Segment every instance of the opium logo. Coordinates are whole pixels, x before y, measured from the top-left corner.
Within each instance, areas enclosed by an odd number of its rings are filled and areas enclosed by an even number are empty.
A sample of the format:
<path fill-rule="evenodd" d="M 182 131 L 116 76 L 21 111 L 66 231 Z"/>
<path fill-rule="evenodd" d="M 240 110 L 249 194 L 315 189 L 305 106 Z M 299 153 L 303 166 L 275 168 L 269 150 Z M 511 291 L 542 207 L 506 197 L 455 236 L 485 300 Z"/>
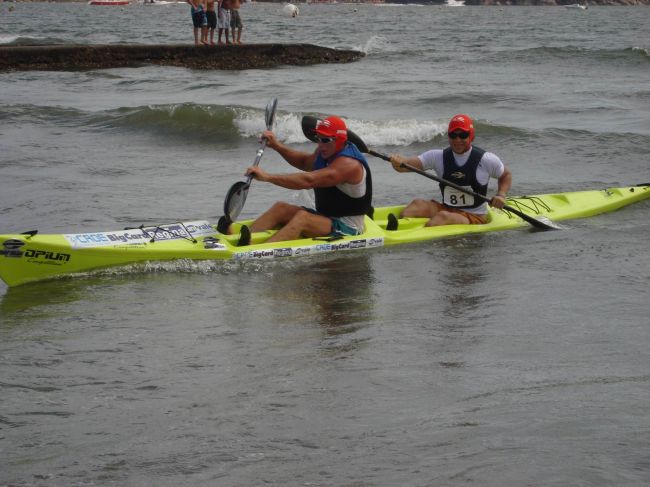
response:
<path fill-rule="evenodd" d="M 29 258 L 30 262 L 45 263 L 49 263 L 59 265 L 64 262 L 68 262 L 71 258 L 70 254 L 32 249 L 24 251 L 24 256 Z"/>

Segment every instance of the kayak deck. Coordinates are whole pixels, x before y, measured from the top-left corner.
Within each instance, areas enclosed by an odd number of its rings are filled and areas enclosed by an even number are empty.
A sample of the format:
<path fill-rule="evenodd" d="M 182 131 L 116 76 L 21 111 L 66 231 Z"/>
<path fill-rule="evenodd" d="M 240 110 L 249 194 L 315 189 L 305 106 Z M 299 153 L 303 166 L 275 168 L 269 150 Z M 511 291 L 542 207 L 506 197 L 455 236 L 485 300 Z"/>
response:
<path fill-rule="evenodd" d="M 524 220 L 506 211 L 489 209 L 488 223 L 481 225 L 454 225 L 426 227 L 427 218 L 399 218 L 397 230 L 386 231 L 388 214 L 398 216 L 404 206 L 376 208 L 372 219 L 366 216 L 366 232 L 357 236 L 310 238 L 274 243 L 266 242 L 276 231 L 253 232 L 250 245 L 238 247 L 239 234 L 223 235 L 217 232 L 215 226 L 205 221 L 178 223 L 105 232 L 73 234 L 24 234 L 0 235 L 0 277 L 10 286 L 103 268 L 150 261 L 191 260 L 232 260 L 292 257 L 420 242 L 466 234 L 499 231 L 530 226 Z M 650 185 L 508 198 L 509 205 L 534 218 L 545 217 L 555 221 L 588 217 L 611 211 L 650 197 Z M 237 233 L 240 226 L 252 222 L 242 221 L 234 224 L 233 228 Z"/>

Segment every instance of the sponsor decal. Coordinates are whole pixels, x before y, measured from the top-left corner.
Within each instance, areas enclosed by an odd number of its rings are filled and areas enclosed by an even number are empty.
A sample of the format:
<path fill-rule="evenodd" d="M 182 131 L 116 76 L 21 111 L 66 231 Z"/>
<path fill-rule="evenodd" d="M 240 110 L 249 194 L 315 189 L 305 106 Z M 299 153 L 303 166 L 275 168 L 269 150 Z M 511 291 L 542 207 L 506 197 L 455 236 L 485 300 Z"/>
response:
<path fill-rule="evenodd" d="M 295 248 L 294 250 L 294 254 L 295 256 L 299 256 L 310 255 L 312 250 L 311 247 L 301 247 L 299 248 Z"/>
<path fill-rule="evenodd" d="M 280 248 L 278 249 L 274 249 L 273 256 L 276 257 L 291 257 L 293 254 L 293 249 L 289 248 Z"/>
<path fill-rule="evenodd" d="M 334 251 L 339 250 L 343 250 L 350 249 L 350 242 L 342 242 L 344 243 L 332 244 L 331 246 L 331 250 Z"/>
<path fill-rule="evenodd" d="M 23 253 L 20 248 L 26 244 L 22 241 L 17 239 L 9 239 L 2 243 L 4 249 L 0 250 L 0 255 L 4 255 L 5 257 L 9 257 L 18 258 L 22 257 Z"/>
<path fill-rule="evenodd" d="M 105 232 L 74 234 L 65 234 L 64 236 L 70 244 L 72 248 L 86 248 L 106 246 L 140 244 L 149 242 L 152 238 L 156 241 L 161 241 L 181 239 L 189 239 L 193 237 L 213 235 L 215 232 L 209 222 L 205 221 L 197 221 L 193 222 L 168 224 L 156 226 Z"/>
<path fill-rule="evenodd" d="M 60 266 L 70 261 L 72 255 L 64 253 L 48 251 L 33 249 L 29 249 L 24 252 L 24 257 L 27 257 L 27 262 L 35 264 L 55 265 Z"/>
<path fill-rule="evenodd" d="M 451 177 L 452 177 L 456 179 L 461 179 L 465 177 L 465 175 L 464 173 L 460 171 L 457 171 L 453 173 L 452 172 Z"/>
<path fill-rule="evenodd" d="M 328 243 L 323 243 L 325 244 L 320 244 L 313 246 L 314 251 L 317 252 L 327 252 L 331 251 L 332 247 L 332 244 Z"/>
<path fill-rule="evenodd" d="M 203 241 L 205 250 L 206 249 L 213 250 L 225 250 L 226 248 L 225 244 L 220 243 L 218 238 L 210 237 L 205 237 Z"/>
<path fill-rule="evenodd" d="M 67 253 L 36 249 L 19 250 L 26 244 L 20 240 L 15 239 L 11 239 L 4 242 L 0 251 L 0 255 L 13 258 L 25 258 L 28 263 L 43 265 L 55 265 L 60 266 L 70 261 L 71 255 Z"/>
<path fill-rule="evenodd" d="M 263 250 L 255 250 L 250 252 L 250 257 L 253 258 L 259 259 L 260 258 L 270 258 L 274 256 L 274 250 L 272 249 L 265 249 Z"/>
<path fill-rule="evenodd" d="M 304 247 L 268 249 L 247 251 L 235 253 L 232 257 L 236 260 L 255 259 L 280 258 L 304 256 L 312 254 L 322 253 L 342 250 L 359 249 L 384 246 L 384 237 L 375 237 L 368 239 L 358 239 L 332 243 L 326 242 Z"/>

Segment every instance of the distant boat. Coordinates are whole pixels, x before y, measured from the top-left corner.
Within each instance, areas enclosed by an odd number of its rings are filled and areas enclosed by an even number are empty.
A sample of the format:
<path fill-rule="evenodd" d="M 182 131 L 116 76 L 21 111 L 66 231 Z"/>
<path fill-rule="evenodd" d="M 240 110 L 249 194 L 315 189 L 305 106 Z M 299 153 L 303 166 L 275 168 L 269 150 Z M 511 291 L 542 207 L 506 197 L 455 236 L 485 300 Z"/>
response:
<path fill-rule="evenodd" d="M 130 4 L 130 0 L 90 0 L 89 2 L 88 0 L 88 5 L 102 5 L 100 6 L 109 5 L 126 5 Z"/>
<path fill-rule="evenodd" d="M 578 9 L 585 10 L 588 8 L 587 4 L 583 5 L 579 4 L 568 4 L 570 5 L 565 5 L 565 8 L 572 9 Z"/>
<path fill-rule="evenodd" d="M 449 6 L 454 7 L 458 7 L 465 6 L 465 0 L 446 0 L 446 5 Z"/>

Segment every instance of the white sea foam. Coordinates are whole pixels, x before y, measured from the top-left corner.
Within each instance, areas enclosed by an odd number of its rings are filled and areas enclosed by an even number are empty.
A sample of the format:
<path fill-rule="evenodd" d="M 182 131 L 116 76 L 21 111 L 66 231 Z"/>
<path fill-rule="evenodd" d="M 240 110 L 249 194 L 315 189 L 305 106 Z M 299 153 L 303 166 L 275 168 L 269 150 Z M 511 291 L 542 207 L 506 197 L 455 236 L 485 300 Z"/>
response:
<path fill-rule="evenodd" d="M 427 141 L 446 132 L 446 122 L 411 120 L 403 120 L 371 121 L 355 119 L 346 119 L 347 127 L 356 133 L 369 147 L 378 146 L 407 146 L 414 143 Z M 288 144 L 307 143 L 301 127 L 302 114 L 290 113 L 278 113 L 275 120 L 274 131 L 279 140 Z M 258 137 L 265 128 L 263 112 L 251 110 L 242 110 L 237 115 L 234 122 L 242 137 Z"/>
<path fill-rule="evenodd" d="M 348 127 L 356 133 L 369 147 L 378 146 L 407 146 L 414 143 L 427 141 L 438 135 L 445 133 L 446 127 L 444 122 L 412 120 L 390 120 L 378 122 L 374 121 L 367 121 L 351 119 L 347 121 Z"/>
<path fill-rule="evenodd" d="M 16 35 L 4 34 L 0 34 L 0 44 L 8 44 L 13 42 L 17 40 L 20 36 Z"/>
<path fill-rule="evenodd" d="M 278 139 L 284 143 L 292 144 L 308 142 L 307 141 L 302 131 L 301 125 L 302 115 L 291 113 L 287 113 L 277 112 L 273 129 Z M 257 138 L 266 129 L 264 115 L 262 111 L 244 110 L 237 113 L 234 122 L 242 137 L 250 137 Z"/>

